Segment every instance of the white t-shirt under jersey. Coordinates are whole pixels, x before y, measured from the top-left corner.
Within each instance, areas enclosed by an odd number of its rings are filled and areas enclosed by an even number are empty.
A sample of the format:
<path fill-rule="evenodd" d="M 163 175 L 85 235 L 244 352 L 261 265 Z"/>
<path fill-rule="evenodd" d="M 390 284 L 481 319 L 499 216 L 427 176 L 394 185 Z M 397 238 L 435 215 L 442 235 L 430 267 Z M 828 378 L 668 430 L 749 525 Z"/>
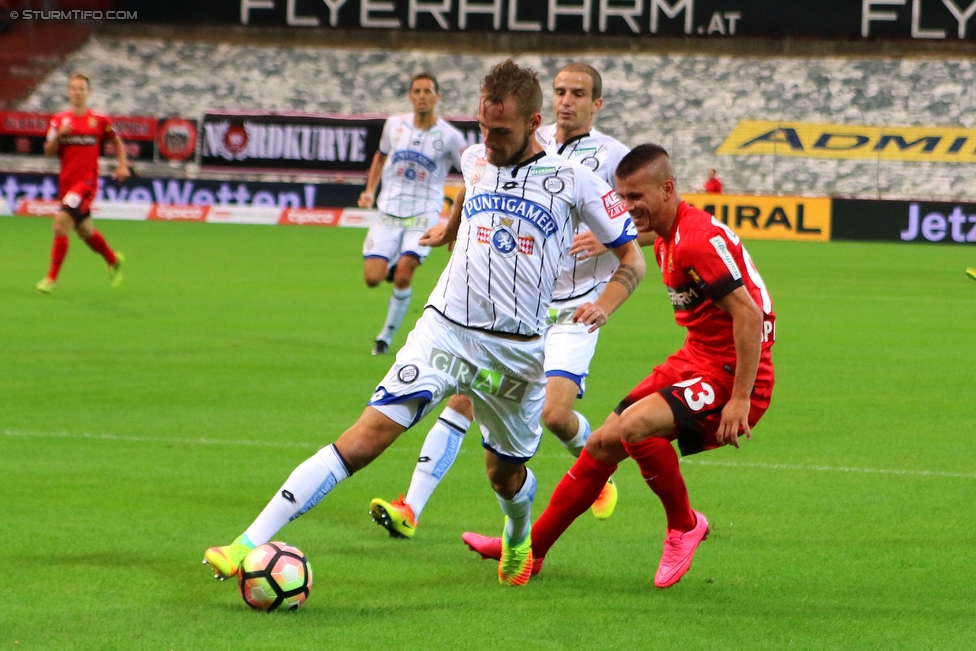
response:
<path fill-rule="evenodd" d="M 460 167 L 460 156 L 467 143 L 460 131 L 441 118 L 428 129 L 422 130 L 414 127 L 414 117 L 412 113 L 390 116 L 385 122 L 379 146 L 379 151 L 387 157 L 382 174 L 382 188 L 377 201 L 377 208 L 383 212 L 398 217 L 409 217 L 431 212 L 440 213 L 443 208 L 445 179 L 452 166 Z"/>
<path fill-rule="evenodd" d="M 465 327 L 530 336 L 543 333 L 546 326 L 546 315 L 563 260 L 567 256 L 577 225 L 584 222 L 608 248 L 617 247 L 637 237 L 637 231 L 617 195 L 608 184 L 578 163 L 543 152 L 517 166 L 499 168 L 487 163 L 484 145 L 474 145 L 463 152 L 461 168 L 465 179 L 466 195 L 456 244 L 451 257 L 427 303 L 449 319 Z"/>
<path fill-rule="evenodd" d="M 593 172 L 612 187 L 615 187 L 614 174 L 620 161 L 630 150 L 620 142 L 594 129 L 585 135 L 571 138 L 566 142 L 561 144 L 555 141 L 556 124 L 540 128 L 537 132 L 539 140 L 546 146 L 547 152 L 564 157 L 579 163 Z M 618 266 L 618 260 L 611 252 L 600 256 L 581 261 L 572 256 L 566 257 L 553 294 L 553 302 L 563 302 L 584 296 L 596 287 L 600 292 Z M 586 231 L 586 226 L 581 224 L 577 232 Z"/>

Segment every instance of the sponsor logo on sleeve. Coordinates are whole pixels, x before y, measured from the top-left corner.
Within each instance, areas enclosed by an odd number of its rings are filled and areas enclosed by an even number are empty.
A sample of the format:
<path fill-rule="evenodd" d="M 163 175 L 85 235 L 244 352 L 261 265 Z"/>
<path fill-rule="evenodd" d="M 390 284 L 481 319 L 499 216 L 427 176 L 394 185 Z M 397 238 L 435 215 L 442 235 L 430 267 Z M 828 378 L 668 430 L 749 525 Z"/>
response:
<path fill-rule="evenodd" d="M 627 212 L 621 200 L 615 191 L 611 190 L 602 197 L 603 204 L 606 212 L 611 219 L 619 217 Z"/>
<path fill-rule="evenodd" d="M 717 235 L 709 239 L 710 242 L 730 272 L 734 280 L 738 280 L 742 278 L 742 274 L 726 244 L 725 240 L 721 236 Z"/>

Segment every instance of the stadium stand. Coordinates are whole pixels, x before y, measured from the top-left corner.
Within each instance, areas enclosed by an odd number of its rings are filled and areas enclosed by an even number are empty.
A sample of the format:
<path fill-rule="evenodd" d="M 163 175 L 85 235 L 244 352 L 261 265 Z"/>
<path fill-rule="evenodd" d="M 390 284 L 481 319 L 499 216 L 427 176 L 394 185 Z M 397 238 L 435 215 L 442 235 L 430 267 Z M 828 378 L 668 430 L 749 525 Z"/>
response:
<path fill-rule="evenodd" d="M 27 21 L 15 22 L 8 19 L 3 30 L 2 43 L 0 50 L 0 108 L 13 108 L 28 95 L 33 88 L 59 65 L 71 52 L 84 44 L 91 34 L 91 29 L 86 25 L 73 21 L 46 22 L 38 21 Z"/>
<path fill-rule="evenodd" d="M 700 183 L 709 168 L 717 168 L 728 193 L 786 194 L 808 196 L 960 199 L 974 196 L 966 164 L 864 160 L 839 160 L 770 156 L 722 156 L 715 152 L 740 120 L 809 122 L 842 125 L 957 127 L 976 128 L 976 62 L 963 56 L 903 58 L 852 56 L 805 57 L 696 54 L 589 54 L 577 57 L 533 54 L 517 56 L 520 62 L 538 68 L 547 81 L 569 60 L 585 60 L 603 72 L 606 104 L 597 121 L 598 128 L 630 145 L 653 140 L 672 150 L 680 176 L 679 185 L 689 191 Z M 244 45 L 200 41 L 176 42 L 145 38 L 116 38 L 99 35 L 63 62 L 18 108 L 50 112 L 64 108 L 64 87 L 72 69 L 86 69 L 95 81 L 91 105 L 113 114 L 144 114 L 198 117 L 211 108 L 363 114 L 384 114 L 404 110 L 404 73 L 430 69 L 438 75 L 443 93 L 442 114 L 459 116 L 474 115 L 479 79 L 500 54 L 459 53 Z"/>

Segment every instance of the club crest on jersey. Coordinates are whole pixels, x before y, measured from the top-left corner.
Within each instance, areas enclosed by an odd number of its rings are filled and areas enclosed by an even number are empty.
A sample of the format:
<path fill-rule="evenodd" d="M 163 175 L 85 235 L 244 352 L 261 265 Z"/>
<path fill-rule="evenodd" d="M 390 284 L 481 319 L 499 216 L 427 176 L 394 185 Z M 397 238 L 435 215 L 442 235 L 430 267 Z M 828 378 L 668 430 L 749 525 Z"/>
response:
<path fill-rule="evenodd" d="M 473 196 L 464 202 L 464 213 L 468 220 L 481 213 L 499 213 L 499 217 L 517 218 L 529 223 L 539 229 L 546 238 L 553 236 L 559 229 L 556 220 L 550 212 L 541 205 L 527 199 L 512 196 L 489 193 L 484 193 Z"/>
<path fill-rule="evenodd" d="M 89 128 L 94 128 L 97 126 L 97 122 L 96 118 L 92 117 L 88 117 L 88 122 Z"/>
<path fill-rule="evenodd" d="M 444 145 L 442 140 L 438 139 L 438 140 L 433 141 L 432 146 L 435 151 L 440 151 L 443 149 Z"/>
<path fill-rule="evenodd" d="M 518 251 L 523 254 L 528 255 L 532 255 L 534 251 L 535 238 L 528 236 L 529 237 L 520 236 L 517 237 Z M 479 226 L 477 230 L 477 239 L 480 244 L 493 244 L 493 234 L 495 229 L 483 226 Z M 503 227 L 510 227 L 512 222 L 510 220 L 503 220 Z M 511 254 L 502 254 L 507 256 Z"/>
<path fill-rule="evenodd" d="M 611 219 L 621 216 L 627 212 L 621 200 L 615 191 L 611 190 L 602 197 L 603 204 L 606 212 Z"/>
<path fill-rule="evenodd" d="M 489 243 L 494 250 L 500 255 L 504 257 L 510 257 L 516 253 L 518 249 L 518 240 L 514 231 L 508 226 L 502 224 L 495 227 L 489 232 Z"/>
<path fill-rule="evenodd" d="M 592 171 L 596 171 L 600 165 L 599 161 L 595 156 L 589 156 L 580 160 L 580 164 Z"/>
<path fill-rule="evenodd" d="M 555 195 L 563 191 L 565 187 L 564 181 L 556 176 L 552 176 L 544 180 L 543 185 L 544 189 L 551 194 Z"/>

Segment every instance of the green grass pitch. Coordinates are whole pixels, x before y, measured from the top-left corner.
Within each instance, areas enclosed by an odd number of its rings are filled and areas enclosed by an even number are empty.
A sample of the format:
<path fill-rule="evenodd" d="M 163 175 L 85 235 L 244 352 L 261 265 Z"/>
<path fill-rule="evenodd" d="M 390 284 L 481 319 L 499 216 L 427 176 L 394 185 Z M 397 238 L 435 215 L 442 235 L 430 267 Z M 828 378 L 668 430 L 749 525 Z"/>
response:
<path fill-rule="evenodd" d="M 0 217 L 0 649 L 495 649 L 743 649 L 972 649 L 976 640 L 976 353 L 976 285 L 962 271 L 976 262 L 973 248 L 843 243 L 747 242 L 770 290 L 778 317 L 777 380 L 772 406 L 750 443 L 689 458 L 683 467 L 694 505 L 710 517 L 714 528 L 684 579 L 668 591 L 652 588 L 665 527 L 662 509 L 628 460 L 616 474 L 621 496 L 616 514 L 604 523 L 584 514 L 548 555 L 545 572 L 522 590 L 499 586 L 493 564 L 480 560 L 459 541 L 462 531 L 500 532 L 503 518 L 485 477 L 478 433 L 470 431 L 457 463 L 429 504 L 413 541 L 390 540 L 366 515 L 370 498 L 405 492 L 429 419 L 278 536 L 307 552 L 316 583 L 307 605 L 295 613 L 250 612 L 231 583 L 217 583 L 200 563 L 205 547 L 229 542 L 247 526 L 295 466 L 352 424 L 392 359 L 368 355 L 385 312 L 390 286 L 368 291 L 361 281 L 360 229 L 101 222 L 108 242 L 128 255 L 123 287 L 112 291 L 102 262 L 75 238 L 54 295 L 40 297 L 32 288 L 46 270 L 51 238 L 48 220 Z M 646 281 L 604 330 L 581 409 L 598 424 L 628 390 L 682 342 L 656 270 L 650 265 Z M 539 479 L 538 515 L 571 459 L 548 433 L 533 467 Z M 411 314 L 395 345 L 401 345 L 447 258 L 437 250 L 418 274 Z"/>

